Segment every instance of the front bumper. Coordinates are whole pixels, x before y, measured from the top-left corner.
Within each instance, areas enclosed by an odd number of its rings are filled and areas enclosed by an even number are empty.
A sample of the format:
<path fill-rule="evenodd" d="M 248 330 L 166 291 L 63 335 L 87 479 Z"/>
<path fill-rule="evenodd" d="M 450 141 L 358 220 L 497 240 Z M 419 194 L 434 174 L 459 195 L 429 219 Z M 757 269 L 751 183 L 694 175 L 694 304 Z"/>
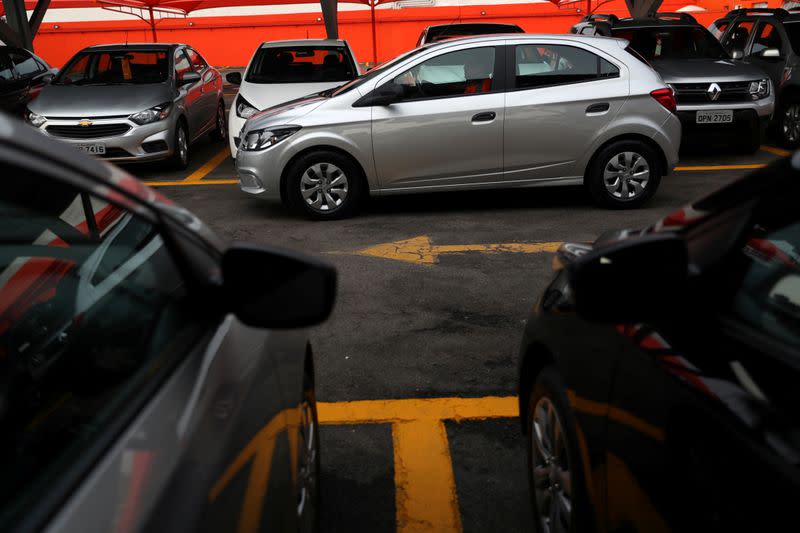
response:
<path fill-rule="evenodd" d="M 247 120 L 237 116 L 235 108 L 235 103 L 233 104 L 229 112 L 228 123 L 228 128 L 229 144 L 232 158 L 235 160 L 237 156 L 239 135 L 246 121 Z"/>
<path fill-rule="evenodd" d="M 283 166 L 279 165 L 281 142 L 274 147 L 260 151 L 238 151 L 235 160 L 235 168 L 240 189 L 244 192 L 252 196 L 268 200 L 277 201 L 281 200 L 280 181 Z"/>
<path fill-rule="evenodd" d="M 715 139 L 726 138 L 741 138 L 743 133 L 761 134 L 766 125 L 772 117 L 774 110 L 774 95 L 760 100 L 742 103 L 715 103 L 714 105 L 702 104 L 695 105 L 679 104 L 676 111 L 682 125 L 684 138 L 699 135 L 708 135 Z M 733 111 L 733 122 L 724 124 L 696 124 L 696 111 L 720 111 L 729 110 Z"/>
<path fill-rule="evenodd" d="M 164 120 L 144 125 L 138 125 L 125 118 L 105 118 L 91 119 L 91 126 L 85 126 L 87 130 L 93 127 L 115 127 L 119 129 L 128 128 L 124 133 L 108 135 L 77 132 L 65 134 L 63 130 L 68 129 L 74 130 L 85 127 L 80 124 L 81 120 L 49 118 L 39 129 L 43 134 L 75 146 L 100 144 L 105 146 L 106 153 L 96 157 L 115 162 L 142 162 L 162 160 L 172 155 L 174 140 L 174 117 L 171 116 Z"/>

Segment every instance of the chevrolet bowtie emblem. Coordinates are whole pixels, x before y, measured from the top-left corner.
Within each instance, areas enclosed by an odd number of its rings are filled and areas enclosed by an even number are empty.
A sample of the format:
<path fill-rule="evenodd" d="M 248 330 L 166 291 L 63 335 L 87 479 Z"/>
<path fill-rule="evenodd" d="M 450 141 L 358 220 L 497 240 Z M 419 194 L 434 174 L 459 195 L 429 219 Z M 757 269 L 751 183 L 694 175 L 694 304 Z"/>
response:
<path fill-rule="evenodd" d="M 707 90 L 708 95 L 711 101 L 716 101 L 719 97 L 722 91 L 717 83 L 712 83 Z"/>
<path fill-rule="evenodd" d="M 83 127 L 87 127 L 92 125 L 94 123 L 90 120 L 86 119 L 83 119 L 78 122 L 79 127 L 80 126 Z"/>

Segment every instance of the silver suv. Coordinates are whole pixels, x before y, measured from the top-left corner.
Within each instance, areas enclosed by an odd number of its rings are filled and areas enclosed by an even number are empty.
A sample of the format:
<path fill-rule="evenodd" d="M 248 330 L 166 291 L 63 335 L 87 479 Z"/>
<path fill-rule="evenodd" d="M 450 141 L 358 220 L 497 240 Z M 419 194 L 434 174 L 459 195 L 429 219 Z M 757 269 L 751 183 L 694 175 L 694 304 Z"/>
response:
<path fill-rule="evenodd" d="M 109 160 L 125 162 L 169 159 L 173 167 L 180 169 L 187 168 L 190 144 L 208 132 L 217 140 L 227 140 L 226 121 L 221 75 L 189 46 L 176 44 L 118 44 L 89 47 L 77 53 L 29 106 L 26 120 L 46 134 L 71 144 L 81 150 Z"/>
<path fill-rule="evenodd" d="M 640 19 L 619 19 L 613 15 L 594 14 L 586 17 L 571 29 L 574 34 L 605 35 L 629 40 L 631 51 L 653 67 L 675 92 L 677 103 L 677 114 L 683 126 L 683 140 L 685 145 L 693 143 L 704 147 L 716 142 L 732 145 L 744 152 L 754 152 L 759 148 L 767 125 L 773 113 L 775 104 L 774 89 L 768 75 L 758 67 L 733 60 L 741 57 L 741 50 L 733 57 L 729 55 L 712 34 L 687 13 L 657 13 L 653 17 Z"/>
<path fill-rule="evenodd" d="M 625 51 L 626 40 L 564 35 L 522 35 L 518 36 L 488 36 L 443 42 L 418 48 L 340 87 L 255 114 L 243 127 L 236 163 L 241 189 L 249 195 L 283 201 L 318 219 L 339 218 L 353 213 L 366 194 L 381 195 L 415 192 L 584 184 L 597 202 L 611 208 L 636 207 L 653 197 L 661 178 L 677 164 L 681 129 L 672 92 L 649 67 Z"/>

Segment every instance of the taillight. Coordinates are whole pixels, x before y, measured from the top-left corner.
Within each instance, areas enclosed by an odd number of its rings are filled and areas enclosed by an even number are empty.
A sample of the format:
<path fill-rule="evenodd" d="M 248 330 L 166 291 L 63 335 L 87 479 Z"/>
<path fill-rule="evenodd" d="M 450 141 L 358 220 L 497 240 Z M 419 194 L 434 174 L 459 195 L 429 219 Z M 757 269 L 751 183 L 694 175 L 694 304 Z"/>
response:
<path fill-rule="evenodd" d="M 675 113 L 677 105 L 673 90 L 670 88 L 664 88 L 662 89 L 658 89 L 651 92 L 650 95 L 669 111 Z"/>

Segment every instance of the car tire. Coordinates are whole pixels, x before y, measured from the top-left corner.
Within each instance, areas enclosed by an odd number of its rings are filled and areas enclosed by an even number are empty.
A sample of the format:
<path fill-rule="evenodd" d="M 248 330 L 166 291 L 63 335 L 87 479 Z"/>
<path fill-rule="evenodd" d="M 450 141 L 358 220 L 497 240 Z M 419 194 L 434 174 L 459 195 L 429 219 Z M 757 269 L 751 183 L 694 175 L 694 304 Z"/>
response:
<path fill-rule="evenodd" d="M 298 492 L 297 496 L 299 531 L 303 533 L 312 533 L 319 530 L 320 520 L 320 485 L 319 481 L 320 463 L 319 427 L 313 373 L 307 365 L 304 373 L 303 398 L 301 405 L 301 416 L 298 440 Z M 309 444 L 309 434 L 312 438 Z"/>
<path fill-rule="evenodd" d="M 613 209 L 628 209 L 640 207 L 654 195 L 658 188 L 661 178 L 661 170 L 659 160 L 654 150 L 644 143 L 636 140 L 625 140 L 614 142 L 600 150 L 590 166 L 584 180 L 584 184 L 594 201 L 601 206 Z M 646 175 L 640 174 L 646 170 Z M 630 195 L 632 187 L 634 194 Z"/>
<path fill-rule="evenodd" d="M 170 166 L 175 170 L 184 170 L 188 167 L 189 159 L 189 143 L 188 134 L 184 123 L 181 119 L 177 123 L 173 137 L 173 152 L 169 159 Z"/>
<path fill-rule="evenodd" d="M 334 151 L 320 150 L 302 156 L 292 164 L 287 174 L 285 197 L 290 208 L 302 212 L 309 218 L 316 220 L 329 220 L 345 218 L 354 215 L 360 206 L 364 191 L 364 176 L 359 166 L 346 156 Z"/>
<path fill-rule="evenodd" d="M 585 488 L 585 479 L 579 451 L 574 418 L 566 396 L 566 389 L 556 369 L 547 365 L 538 375 L 530 393 L 526 420 L 527 434 L 528 473 L 531 503 L 535 532 L 554 531 L 565 531 L 576 532 L 589 530 L 590 510 Z M 563 505 L 547 507 L 547 502 L 561 502 L 565 499 L 570 503 L 568 512 Z M 560 424 L 560 440 L 556 435 L 554 423 Z M 562 529 L 550 527 L 554 521 L 561 522 Z M 545 451 L 549 443 L 552 454 Z M 550 422 L 549 426 L 541 422 Z"/>
<path fill-rule="evenodd" d="M 215 128 L 210 133 L 210 138 L 214 141 L 228 141 L 227 121 L 224 102 L 220 102 L 216 113 L 215 122 Z"/>
<path fill-rule="evenodd" d="M 793 149 L 800 146 L 800 101 L 795 100 L 781 103 L 777 112 L 777 133 L 781 145 L 787 148 Z"/>

